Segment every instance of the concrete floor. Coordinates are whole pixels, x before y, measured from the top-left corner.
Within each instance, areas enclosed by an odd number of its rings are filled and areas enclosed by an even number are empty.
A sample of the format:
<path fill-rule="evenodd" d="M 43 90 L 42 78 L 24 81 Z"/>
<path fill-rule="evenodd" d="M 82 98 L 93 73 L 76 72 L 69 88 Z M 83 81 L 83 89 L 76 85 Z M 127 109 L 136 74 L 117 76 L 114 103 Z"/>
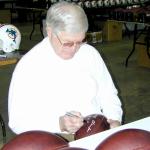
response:
<path fill-rule="evenodd" d="M 124 40 L 113 42 L 105 42 L 99 43 L 94 45 L 100 52 L 103 57 L 105 62 L 109 69 L 116 85 L 119 91 L 120 98 L 123 104 L 124 114 L 124 123 L 128 123 L 148 116 L 150 115 L 150 91 L 149 93 L 150 85 L 150 68 L 140 67 L 137 62 L 137 51 L 133 54 L 129 60 L 129 65 L 126 69 L 125 64 L 125 60 L 132 48 L 132 36 L 130 40 L 128 37 L 124 38 L 122 39 Z M 12 73 L 15 66 L 16 65 L 6 65 L 8 66 L 4 66 L 0 67 L 0 112 L 4 119 L 6 127 L 7 132 L 6 141 L 10 140 L 14 135 L 10 130 L 8 127 L 8 122 L 7 101 L 7 97 L 9 85 Z M 32 40 L 29 39 L 29 36 L 32 29 L 32 27 L 30 23 L 21 23 L 23 24 L 18 24 L 16 25 L 20 30 L 22 34 L 22 40 L 20 48 L 23 50 L 28 50 L 34 45 L 39 42 L 42 38 L 38 24 L 36 27 L 36 32 L 33 33 Z M 0 129 L 0 143 L 2 143 L 2 133 Z"/>

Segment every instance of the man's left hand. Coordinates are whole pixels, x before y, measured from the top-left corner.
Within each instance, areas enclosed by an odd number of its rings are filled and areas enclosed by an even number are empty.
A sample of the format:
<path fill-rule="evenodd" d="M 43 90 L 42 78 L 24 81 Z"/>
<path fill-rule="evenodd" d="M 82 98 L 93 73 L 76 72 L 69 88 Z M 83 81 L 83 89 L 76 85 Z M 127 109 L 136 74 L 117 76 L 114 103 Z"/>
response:
<path fill-rule="evenodd" d="M 122 124 L 117 120 L 107 119 L 107 121 L 110 125 L 110 128 L 114 128 L 120 126 Z"/>

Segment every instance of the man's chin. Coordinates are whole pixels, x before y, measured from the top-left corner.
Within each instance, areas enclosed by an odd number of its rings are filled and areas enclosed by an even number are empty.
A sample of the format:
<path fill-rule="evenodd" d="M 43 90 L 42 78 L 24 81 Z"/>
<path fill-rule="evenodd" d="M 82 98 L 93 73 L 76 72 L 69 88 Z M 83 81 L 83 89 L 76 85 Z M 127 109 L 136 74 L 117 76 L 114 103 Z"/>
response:
<path fill-rule="evenodd" d="M 75 54 L 71 54 L 73 55 L 63 55 L 61 58 L 66 60 L 71 59 L 73 58 Z"/>

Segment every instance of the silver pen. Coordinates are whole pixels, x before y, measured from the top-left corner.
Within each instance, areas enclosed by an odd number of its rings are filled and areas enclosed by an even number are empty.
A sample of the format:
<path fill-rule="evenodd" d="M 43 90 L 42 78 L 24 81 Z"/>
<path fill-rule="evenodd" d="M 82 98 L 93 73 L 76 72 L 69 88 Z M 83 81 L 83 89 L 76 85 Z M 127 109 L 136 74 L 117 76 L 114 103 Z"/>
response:
<path fill-rule="evenodd" d="M 83 119 L 84 124 L 86 121 L 85 119 L 81 117 L 70 112 L 66 112 L 65 116 L 66 115 L 72 117 L 77 117 Z"/>
<path fill-rule="evenodd" d="M 81 118 L 81 117 L 74 114 L 70 112 L 66 112 L 65 116 L 66 115 L 72 117 L 76 117 Z"/>

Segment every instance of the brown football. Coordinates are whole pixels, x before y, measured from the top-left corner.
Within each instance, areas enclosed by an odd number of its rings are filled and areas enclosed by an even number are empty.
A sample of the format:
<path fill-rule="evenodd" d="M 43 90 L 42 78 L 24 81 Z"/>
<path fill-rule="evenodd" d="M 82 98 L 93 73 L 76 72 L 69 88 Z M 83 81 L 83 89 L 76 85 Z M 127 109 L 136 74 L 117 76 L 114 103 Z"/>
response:
<path fill-rule="evenodd" d="M 75 133 L 75 138 L 76 140 L 88 136 L 101 132 L 110 128 L 106 118 L 102 115 L 98 114 L 91 114 L 93 115 L 88 115 L 88 116 L 84 118 L 84 123 L 82 127 Z"/>
<path fill-rule="evenodd" d="M 120 131 L 119 131 L 111 135 L 107 138 L 101 143 L 97 146 L 95 150 L 150 150 L 150 132 L 145 130 L 137 129 L 125 129 Z"/>
<path fill-rule="evenodd" d="M 60 149 L 61 150 L 89 150 L 87 149 L 76 147 L 68 147 Z"/>
<path fill-rule="evenodd" d="M 18 135 L 6 143 L 1 150 L 57 150 L 61 148 L 68 147 L 68 142 L 66 141 L 62 138 L 52 133 L 41 131 L 27 131 L 29 132 L 25 132 Z"/>

